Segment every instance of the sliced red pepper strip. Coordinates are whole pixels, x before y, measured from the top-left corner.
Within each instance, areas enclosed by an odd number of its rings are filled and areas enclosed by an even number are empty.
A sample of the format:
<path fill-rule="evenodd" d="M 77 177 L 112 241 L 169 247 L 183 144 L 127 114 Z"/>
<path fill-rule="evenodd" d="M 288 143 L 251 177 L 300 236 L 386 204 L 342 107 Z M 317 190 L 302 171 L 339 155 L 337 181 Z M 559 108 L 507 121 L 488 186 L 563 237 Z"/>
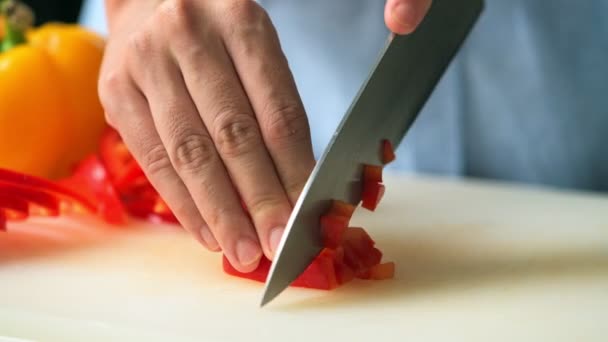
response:
<path fill-rule="evenodd" d="M 386 139 L 382 141 L 382 161 L 384 165 L 388 164 L 396 159 L 396 156 L 393 147 L 392 143 L 388 140 L 386 140 Z"/>
<path fill-rule="evenodd" d="M 375 182 L 371 182 L 363 181 L 362 200 L 362 207 L 367 209 L 373 212 L 377 207 L 383 196 L 385 192 L 385 188 L 383 184 Z"/>
<path fill-rule="evenodd" d="M 16 221 L 19 220 L 23 220 L 29 217 L 29 205 L 27 201 L 23 199 L 15 197 L 10 196 L 5 194 L 0 194 L 0 208 L 3 212 L 3 216 L 8 220 L 12 220 Z"/>
<path fill-rule="evenodd" d="M 58 216 L 60 212 L 60 203 L 59 199 L 50 194 L 35 189 L 22 187 L 18 185 L 11 185 L 3 183 L 0 183 L 0 194 L 4 194 L 11 197 L 27 201 L 29 205 L 29 212 L 31 215 L 54 216 Z"/>
<path fill-rule="evenodd" d="M 363 176 L 363 181 L 366 182 L 371 182 L 382 183 L 383 179 L 383 168 L 382 166 L 370 165 L 364 165 Z"/>
<path fill-rule="evenodd" d="M 127 219 L 127 214 L 113 186 L 108 177 L 107 172 L 99 157 L 92 155 L 79 162 L 72 176 L 61 181 L 63 185 L 80 192 L 82 196 L 89 198 L 96 203 L 96 210 L 108 223 L 121 224 L 126 223 Z"/>
<path fill-rule="evenodd" d="M 154 198 L 142 198 L 138 200 L 133 200 L 125 203 L 126 210 L 133 216 L 154 222 L 165 222 L 178 224 L 179 222 L 168 207 L 160 197 Z"/>
<path fill-rule="evenodd" d="M 78 192 L 54 182 L 41 178 L 5 169 L 0 169 L 0 183 L 9 185 L 10 186 L 18 186 L 25 189 L 33 189 L 37 191 L 42 191 L 60 199 L 80 206 L 88 210 L 95 211 L 95 200 L 82 195 Z"/>

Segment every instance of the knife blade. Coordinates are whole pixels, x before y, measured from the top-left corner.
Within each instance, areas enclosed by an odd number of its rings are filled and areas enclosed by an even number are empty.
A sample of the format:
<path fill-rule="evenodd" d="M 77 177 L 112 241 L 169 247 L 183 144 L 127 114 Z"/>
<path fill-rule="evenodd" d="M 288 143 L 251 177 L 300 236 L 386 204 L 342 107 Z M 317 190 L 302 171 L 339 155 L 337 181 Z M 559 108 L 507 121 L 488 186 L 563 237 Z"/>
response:
<path fill-rule="evenodd" d="M 295 205 L 276 253 L 267 278 L 261 303 L 262 307 L 276 297 L 299 276 L 322 250 L 319 222 L 319 218 L 329 207 L 332 200 L 340 200 L 357 206 L 361 199 L 361 177 L 364 164 L 381 165 L 380 142 L 384 139 L 390 140 L 395 148 L 398 146 L 472 28 L 483 8 L 483 0 L 433 0 L 428 13 L 415 31 L 408 35 L 394 36 L 386 45 L 367 79 L 356 96 L 306 183 L 298 200 Z"/>

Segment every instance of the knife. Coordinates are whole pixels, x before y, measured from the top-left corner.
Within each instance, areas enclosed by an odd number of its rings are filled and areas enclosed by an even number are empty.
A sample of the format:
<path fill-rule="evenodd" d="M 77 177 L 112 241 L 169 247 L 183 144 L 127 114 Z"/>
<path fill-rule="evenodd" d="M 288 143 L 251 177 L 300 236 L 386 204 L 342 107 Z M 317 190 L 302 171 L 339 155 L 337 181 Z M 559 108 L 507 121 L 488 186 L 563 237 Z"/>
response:
<path fill-rule="evenodd" d="M 314 168 L 295 205 L 276 253 L 267 278 L 261 303 L 262 307 L 280 294 L 306 269 L 323 248 L 320 235 L 319 222 L 320 216 L 326 212 L 333 200 L 340 200 L 357 206 L 361 199 L 361 177 L 364 164 L 381 165 L 380 142 L 384 139 L 389 139 L 396 148 L 400 143 L 473 26 L 483 9 L 483 0 L 433 0 L 428 13 L 415 31 L 408 35 L 393 36 L 383 50 L 380 57 L 338 127 L 326 149 Z"/>

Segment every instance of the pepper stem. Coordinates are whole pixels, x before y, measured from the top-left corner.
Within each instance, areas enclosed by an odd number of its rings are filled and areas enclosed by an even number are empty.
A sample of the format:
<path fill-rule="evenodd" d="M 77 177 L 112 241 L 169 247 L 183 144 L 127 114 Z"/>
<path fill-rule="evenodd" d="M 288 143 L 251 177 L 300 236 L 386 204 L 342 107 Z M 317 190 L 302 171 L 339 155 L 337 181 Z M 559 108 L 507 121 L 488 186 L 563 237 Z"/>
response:
<path fill-rule="evenodd" d="M 5 19 L 5 35 L 0 43 L 0 52 L 6 51 L 16 46 L 26 42 L 25 32 L 33 25 L 34 19 L 33 11 L 25 4 L 18 0 L 0 0 L 0 13 Z"/>

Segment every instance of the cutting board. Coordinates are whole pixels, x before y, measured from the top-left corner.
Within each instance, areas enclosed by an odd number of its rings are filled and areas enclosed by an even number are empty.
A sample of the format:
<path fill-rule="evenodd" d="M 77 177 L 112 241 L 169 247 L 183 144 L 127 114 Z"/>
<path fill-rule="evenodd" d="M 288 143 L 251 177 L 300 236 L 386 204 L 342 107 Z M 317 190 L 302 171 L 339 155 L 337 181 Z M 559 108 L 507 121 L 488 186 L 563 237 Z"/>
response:
<path fill-rule="evenodd" d="M 384 281 L 355 281 L 333 292 L 290 288 L 263 310 L 259 306 L 263 284 L 226 275 L 221 270 L 221 256 L 206 251 L 178 228 L 137 222 L 122 228 L 110 227 L 90 217 L 34 220 L 9 226 L 12 232 L 0 235 L 0 336 L 16 341 L 313 341 L 608 341 L 608 198 L 597 194 L 559 191 L 497 183 L 390 175 L 386 177 L 387 194 L 375 214 L 359 209 L 351 223 L 366 227 L 387 259 L 397 262 L 396 279 Z"/>

